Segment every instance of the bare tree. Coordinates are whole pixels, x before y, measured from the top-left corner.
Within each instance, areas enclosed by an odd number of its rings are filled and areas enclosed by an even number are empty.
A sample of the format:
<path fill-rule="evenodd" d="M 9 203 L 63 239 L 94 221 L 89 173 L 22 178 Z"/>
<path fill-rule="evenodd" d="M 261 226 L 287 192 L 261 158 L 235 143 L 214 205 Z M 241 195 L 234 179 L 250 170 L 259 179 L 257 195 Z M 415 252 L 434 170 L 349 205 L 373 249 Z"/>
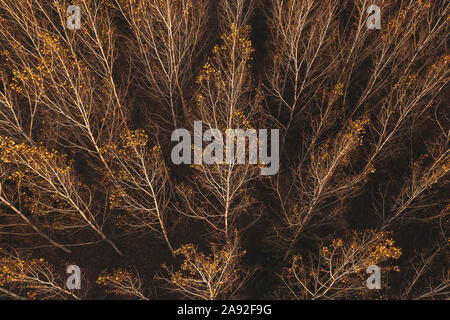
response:
<path fill-rule="evenodd" d="M 55 272 L 55 268 L 42 258 L 37 259 L 33 259 L 27 254 L 15 251 L 9 252 L 2 248 L 0 260 L 0 292 L 14 299 L 64 299 L 62 300 L 74 299 L 78 300 L 84 298 L 79 292 L 71 291 L 67 289 L 61 275 Z"/>
<path fill-rule="evenodd" d="M 115 269 L 111 272 L 103 271 L 96 280 L 97 284 L 107 287 L 107 292 L 116 294 L 124 296 L 129 296 L 134 297 L 140 300 L 150 300 L 143 293 L 142 286 L 142 282 L 138 274 L 135 270 L 130 271 L 123 269 Z"/>
<path fill-rule="evenodd" d="M 178 249 L 175 254 L 184 256 L 184 261 L 178 272 L 166 266 L 162 265 L 168 275 L 160 275 L 156 277 L 165 282 L 168 290 L 181 294 L 187 298 L 207 300 L 224 299 L 234 297 L 252 274 L 252 270 L 244 270 L 240 267 L 239 263 L 245 252 L 238 247 L 237 237 L 233 242 L 228 242 L 223 246 L 211 245 L 212 255 L 206 255 L 199 251 L 197 247 L 191 244 L 185 245 Z"/>
<path fill-rule="evenodd" d="M 386 232 L 378 233 L 373 231 L 362 233 L 355 232 L 347 241 L 336 237 L 330 245 L 321 247 L 319 255 L 312 255 L 310 260 L 303 256 L 295 255 L 289 268 L 286 269 L 282 276 L 283 282 L 287 289 L 287 293 L 292 299 L 338 299 L 355 297 L 360 294 L 367 294 L 368 290 L 366 286 L 366 270 L 369 266 L 377 265 L 390 259 L 398 259 L 401 254 L 400 248 L 394 246 L 394 242 Z M 383 268 L 383 271 L 394 270 L 400 270 L 395 266 Z"/>
<path fill-rule="evenodd" d="M 133 47 L 134 63 L 139 71 L 146 81 L 140 84 L 150 96 L 156 99 L 162 106 L 170 111 L 173 127 L 177 129 L 177 125 L 180 109 L 185 113 L 191 98 L 188 93 L 188 88 L 192 85 L 193 75 L 198 70 L 195 66 L 204 46 L 204 41 L 207 37 L 206 26 L 208 15 L 209 1 L 196 0 L 156 1 L 151 2 L 143 0 L 136 1 L 126 0 L 116 0 L 117 7 L 125 18 L 130 27 L 134 37 L 130 42 Z"/>
<path fill-rule="evenodd" d="M 257 178 L 258 163 L 251 164 L 249 160 L 244 163 L 238 163 L 239 155 L 225 137 L 227 130 L 240 129 L 250 129 L 262 123 L 262 119 L 257 113 L 260 108 L 261 95 L 257 91 L 252 80 L 250 66 L 253 50 L 249 35 L 250 29 L 246 22 L 248 18 L 251 4 L 241 0 L 236 1 L 220 1 L 221 30 L 223 31 L 222 44 L 214 47 L 212 55 L 204 66 L 197 80 L 198 89 L 197 94 L 197 107 L 191 110 L 189 119 L 202 121 L 206 128 L 211 130 L 217 143 L 226 146 L 219 151 L 220 155 L 215 155 L 214 163 L 193 165 L 194 176 L 190 184 L 181 184 L 178 188 L 178 193 L 182 200 L 182 207 L 178 210 L 189 217 L 205 220 L 213 233 L 223 234 L 223 240 L 228 241 L 233 230 L 242 230 L 253 223 L 260 213 L 250 192 L 251 182 Z M 253 216 L 245 225 L 239 222 L 243 212 L 247 212 Z M 231 143 L 243 143 L 245 148 L 246 137 L 234 137 Z M 194 148 L 194 153 L 202 157 L 204 152 Z M 256 146 L 250 146 L 252 142 L 248 137 L 249 149 Z M 241 139 L 245 141 L 235 141 Z"/>

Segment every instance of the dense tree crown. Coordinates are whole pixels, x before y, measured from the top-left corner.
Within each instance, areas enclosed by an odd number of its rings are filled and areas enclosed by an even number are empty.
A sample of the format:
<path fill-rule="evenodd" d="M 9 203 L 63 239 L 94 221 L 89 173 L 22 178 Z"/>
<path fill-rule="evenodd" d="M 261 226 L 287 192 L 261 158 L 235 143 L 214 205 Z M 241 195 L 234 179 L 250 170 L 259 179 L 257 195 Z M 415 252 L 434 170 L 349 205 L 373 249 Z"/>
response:
<path fill-rule="evenodd" d="M 450 298 L 448 173 L 450 169 L 448 95 L 450 53 L 448 49 L 450 2 L 443 0 L 135 0 L 0 0 L 0 297 L 8 299 L 75 299 L 98 298 L 157 299 L 439 299 Z M 193 160 L 173 162 L 174 130 L 184 129 L 183 134 L 195 137 L 195 123 L 200 123 L 209 134 L 182 150 L 192 149 Z M 264 132 L 277 142 L 263 145 L 278 165 L 272 175 L 259 174 L 267 164 L 252 155 L 252 146 L 261 145 Z M 242 143 L 249 162 L 237 154 L 202 163 L 202 152 L 228 152 L 233 146 Z M 231 128 L 260 133 L 252 138 L 238 134 L 220 147 L 212 148 L 207 142 L 223 139 Z M 367 267 L 381 268 L 381 289 L 371 290 L 367 285 Z M 79 270 L 68 266 L 80 266 L 80 290 L 68 285 L 66 270 Z"/>

